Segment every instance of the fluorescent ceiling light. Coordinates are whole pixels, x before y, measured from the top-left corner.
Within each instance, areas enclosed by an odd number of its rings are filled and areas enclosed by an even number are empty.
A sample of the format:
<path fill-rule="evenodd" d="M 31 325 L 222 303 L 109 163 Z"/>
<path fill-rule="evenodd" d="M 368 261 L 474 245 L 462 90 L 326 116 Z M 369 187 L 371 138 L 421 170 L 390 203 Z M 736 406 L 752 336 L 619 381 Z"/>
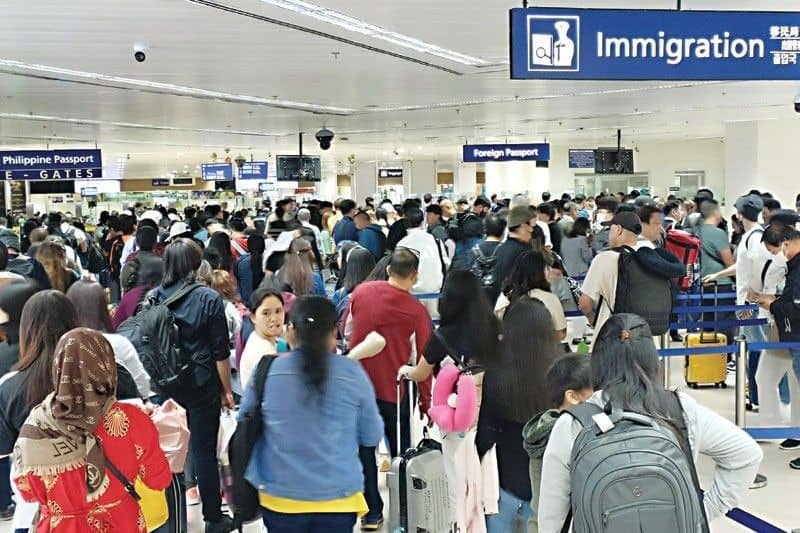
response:
<path fill-rule="evenodd" d="M 122 128 L 143 129 L 162 131 L 166 131 L 221 134 L 226 134 L 247 136 L 276 137 L 294 135 L 293 133 L 272 133 L 249 130 L 215 129 L 195 128 L 186 128 L 173 126 L 97 120 L 45 115 L 35 115 L 19 113 L 8 113 L 0 112 L 0 118 L 11 120 L 36 121 L 82 125 L 118 127 Z"/>
<path fill-rule="evenodd" d="M 478 66 L 490 64 L 486 60 L 447 49 L 368 23 L 340 12 L 301 0 L 261 0 L 262 2 L 328 23 L 352 32 L 361 34 L 388 42 L 404 48 L 431 55 L 469 66 Z"/>
<path fill-rule="evenodd" d="M 218 100 L 229 102 L 293 109 L 319 113 L 343 115 L 353 113 L 355 109 L 301 102 L 263 98 L 254 96 L 235 94 L 158 82 L 128 78 L 43 65 L 31 64 L 13 60 L 0 59 L 0 71 L 11 74 L 61 76 L 80 79 L 102 85 L 117 86 L 147 90 L 154 92 Z"/>

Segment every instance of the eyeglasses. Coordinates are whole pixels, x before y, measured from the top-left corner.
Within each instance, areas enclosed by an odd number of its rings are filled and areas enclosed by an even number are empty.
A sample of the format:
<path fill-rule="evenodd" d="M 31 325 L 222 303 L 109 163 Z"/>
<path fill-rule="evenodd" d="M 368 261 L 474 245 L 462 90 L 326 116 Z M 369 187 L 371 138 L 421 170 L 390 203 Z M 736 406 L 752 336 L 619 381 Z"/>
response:
<path fill-rule="evenodd" d="M 404 250 L 408 251 L 414 255 L 417 259 L 420 259 L 421 255 L 421 251 L 408 247 L 399 247 L 398 245 L 397 250 Z"/>

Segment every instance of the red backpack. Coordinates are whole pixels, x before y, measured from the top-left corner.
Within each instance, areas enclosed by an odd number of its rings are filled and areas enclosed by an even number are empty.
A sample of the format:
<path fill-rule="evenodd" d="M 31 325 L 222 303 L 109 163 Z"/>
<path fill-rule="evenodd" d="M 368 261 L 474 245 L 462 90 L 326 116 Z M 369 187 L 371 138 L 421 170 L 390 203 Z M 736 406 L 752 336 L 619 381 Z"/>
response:
<path fill-rule="evenodd" d="M 686 268 L 686 274 L 675 280 L 678 286 L 681 291 L 686 291 L 695 285 L 699 281 L 700 271 L 701 239 L 698 237 L 688 232 L 676 229 L 672 229 L 667 231 L 665 248 L 683 262 Z"/>

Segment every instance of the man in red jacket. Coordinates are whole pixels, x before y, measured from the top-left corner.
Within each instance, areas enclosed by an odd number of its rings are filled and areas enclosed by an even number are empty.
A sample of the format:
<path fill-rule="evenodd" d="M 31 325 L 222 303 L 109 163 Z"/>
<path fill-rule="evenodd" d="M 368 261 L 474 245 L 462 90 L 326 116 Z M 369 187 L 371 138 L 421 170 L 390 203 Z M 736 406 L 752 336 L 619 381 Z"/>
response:
<path fill-rule="evenodd" d="M 397 377 L 400 367 L 419 361 L 432 330 L 430 318 L 424 306 L 409 293 L 417 280 L 419 259 L 413 250 L 397 247 L 388 266 L 389 281 L 366 282 L 358 286 L 350 298 L 346 330 L 350 331 L 349 346 L 357 346 L 370 332 L 375 331 L 386 339 L 386 348 L 375 357 L 361 361 L 375 388 L 378 406 L 393 456 L 410 447 L 410 422 L 407 401 L 401 401 L 401 450 L 397 450 L 396 420 L 397 414 Z M 362 522 L 362 531 L 377 531 L 383 524 L 383 503 L 378 488 L 378 472 L 374 448 L 361 448 L 360 453 L 365 479 L 365 497 L 369 506 L 369 512 Z M 420 384 L 420 411 L 425 413 L 430 403 L 431 379 Z"/>

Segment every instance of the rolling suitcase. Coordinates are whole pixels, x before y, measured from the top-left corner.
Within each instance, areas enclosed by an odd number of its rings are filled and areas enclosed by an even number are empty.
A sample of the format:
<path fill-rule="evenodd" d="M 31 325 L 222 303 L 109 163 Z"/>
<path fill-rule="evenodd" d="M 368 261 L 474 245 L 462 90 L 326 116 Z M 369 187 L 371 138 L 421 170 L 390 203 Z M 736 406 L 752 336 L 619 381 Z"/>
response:
<path fill-rule="evenodd" d="M 726 381 L 727 375 L 727 363 L 728 357 L 726 353 L 719 354 L 685 356 L 685 379 L 688 386 L 696 389 L 700 385 L 712 385 L 723 388 L 727 387 Z M 685 344 L 687 348 L 699 347 L 728 346 L 728 340 L 727 335 L 715 331 L 711 332 L 688 333 L 685 338 Z M 718 305 L 718 289 L 715 283 L 714 288 L 714 306 Z M 714 313 L 714 321 L 718 320 L 717 313 Z M 701 299 L 701 305 L 705 305 L 706 300 Z M 699 293 L 703 294 L 702 285 Z"/>
<path fill-rule="evenodd" d="M 423 437 L 418 445 L 405 451 L 401 451 L 400 436 L 400 393 L 402 382 L 398 384 L 397 434 L 399 457 L 394 458 L 387 479 L 390 503 L 389 508 L 389 533 L 455 533 L 455 514 L 450 502 L 441 444 L 430 438 L 426 429 Z M 414 396 L 409 389 L 410 413 L 413 413 Z"/>

